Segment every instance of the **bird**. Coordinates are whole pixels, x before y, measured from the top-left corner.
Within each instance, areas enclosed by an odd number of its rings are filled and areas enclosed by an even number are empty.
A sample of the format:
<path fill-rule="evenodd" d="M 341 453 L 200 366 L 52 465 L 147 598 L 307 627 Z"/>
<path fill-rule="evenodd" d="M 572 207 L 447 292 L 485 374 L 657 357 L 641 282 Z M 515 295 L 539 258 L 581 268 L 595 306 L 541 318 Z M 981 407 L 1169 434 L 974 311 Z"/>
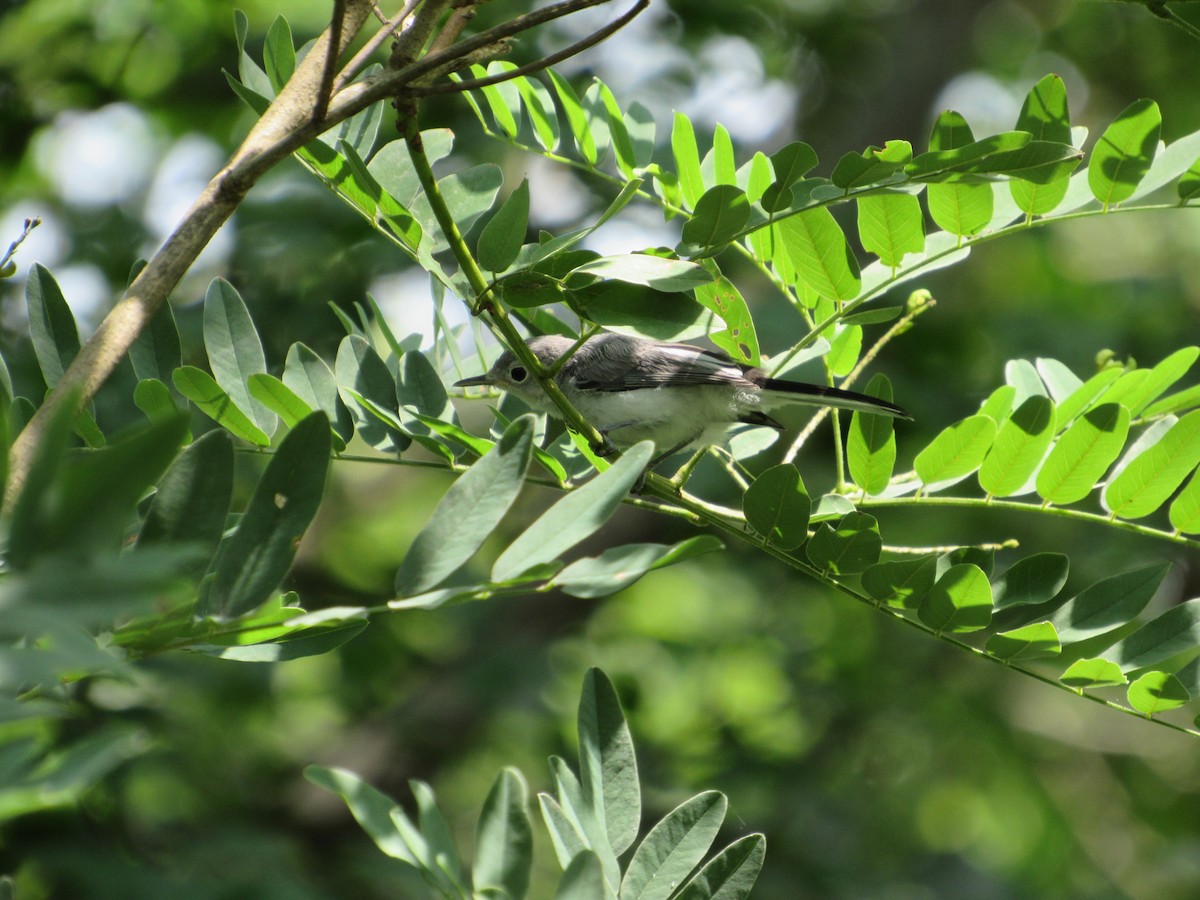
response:
<path fill-rule="evenodd" d="M 725 431 L 736 423 L 783 428 L 767 411 L 789 404 L 833 407 L 908 419 L 906 410 L 888 401 L 837 388 L 771 378 L 764 370 L 737 362 L 723 352 L 604 331 L 585 340 L 552 376 L 570 403 L 618 450 L 624 450 L 643 440 L 654 442 L 660 460 L 686 449 L 693 450 L 719 444 Z M 561 419 L 561 412 L 516 354 L 506 349 L 486 373 L 456 381 L 454 387 L 492 386 L 517 397 L 535 410 Z M 549 370 L 578 342 L 562 335 L 542 335 L 525 340 L 527 348 Z"/>

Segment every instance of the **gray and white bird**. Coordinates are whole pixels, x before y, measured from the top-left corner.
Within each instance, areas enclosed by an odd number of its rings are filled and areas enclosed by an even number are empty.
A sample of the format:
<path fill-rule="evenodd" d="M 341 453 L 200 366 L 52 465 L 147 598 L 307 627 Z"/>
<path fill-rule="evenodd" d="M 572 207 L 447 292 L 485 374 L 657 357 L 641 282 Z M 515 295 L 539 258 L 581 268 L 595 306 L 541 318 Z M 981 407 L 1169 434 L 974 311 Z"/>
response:
<path fill-rule="evenodd" d="M 765 371 L 738 363 L 723 353 L 680 343 L 667 343 L 612 333 L 601 333 L 587 340 L 556 372 L 554 379 L 572 405 L 620 450 L 647 439 L 653 441 L 662 459 L 684 449 L 694 449 L 719 443 L 724 430 L 737 423 L 783 428 L 766 412 L 788 404 L 827 406 L 904 418 L 909 414 L 897 405 L 858 393 L 835 388 L 770 378 Z M 535 410 L 559 417 L 560 412 L 517 356 L 506 350 L 486 373 L 455 382 L 456 387 L 489 386 L 514 394 Z M 575 342 L 563 336 L 551 335 L 529 338 L 526 345 L 543 365 L 550 369 Z"/>

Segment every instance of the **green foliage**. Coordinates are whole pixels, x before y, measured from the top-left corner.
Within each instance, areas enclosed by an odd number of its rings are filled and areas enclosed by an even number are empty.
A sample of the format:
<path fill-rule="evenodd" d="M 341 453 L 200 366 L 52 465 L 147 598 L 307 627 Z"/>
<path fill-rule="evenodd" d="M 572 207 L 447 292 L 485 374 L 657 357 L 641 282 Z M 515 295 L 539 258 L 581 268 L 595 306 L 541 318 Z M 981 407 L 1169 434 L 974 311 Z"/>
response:
<path fill-rule="evenodd" d="M 709 790 L 679 804 L 637 841 L 641 820 L 641 790 L 631 734 L 614 687 L 599 669 L 590 669 L 585 677 L 578 711 L 579 774 L 557 756 L 549 763 L 556 783 L 555 793 L 538 793 L 543 820 L 562 871 L 555 896 L 593 900 L 598 897 L 667 898 L 672 896 L 744 898 L 753 887 L 764 859 L 765 839 L 759 833 L 738 839 L 720 851 L 698 870 L 720 830 L 728 805 L 725 795 Z M 533 845 L 525 779 L 515 768 L 503 768 L 488 794 L 478 820 L 473 865 L 468 873 L 430 787 L 421 781 L 409 782 L 421 813 L 415 823 L 397 803 L 346 770 L 309 766 L 305 773 L 309 781 L 340 796 L 358 822 L 382 852 L 418 870 L 435 895 L 448 898 L 501 895 L 517 900 L 527 897 L 533 860 Z M 637 843 L 622 872 L 618 859 Z"/>

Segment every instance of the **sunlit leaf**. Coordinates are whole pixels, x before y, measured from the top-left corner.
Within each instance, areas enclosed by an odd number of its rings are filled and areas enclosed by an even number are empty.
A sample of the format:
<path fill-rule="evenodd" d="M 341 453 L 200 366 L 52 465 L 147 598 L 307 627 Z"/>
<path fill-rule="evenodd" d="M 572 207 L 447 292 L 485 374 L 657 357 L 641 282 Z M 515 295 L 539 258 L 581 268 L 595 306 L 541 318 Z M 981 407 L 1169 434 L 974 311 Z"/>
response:
<path fill-rule="evenodd" d="M 630 585 L 649 572 L 723 547 L 722 543 L 713 535 L 700 535 L 672 545 L 648 543 L 627 544 L 608 548 L 596 557 L 587 557 L 574 561 L 553 578 L 552 585 L 570 595 L 583 598 L 596 598 L 610 595 Z"/>
<path fill-rule="evenodd" d="M 737 840 L 726 847 L 691 878 L 675 897 L 675 900 L 743 900 L 750 895 L 764 861 L 766 849 L 766 838 L 760 834 L 752 834 Z"/>
<path fill-rule="evenodd" d="M 961 479 L 977 469 L 993 444 L 998 430 L 996 422 L 987 415 L 975 415 L 947 427 L 925 448 L 919 452 L 914 460 L 914 467 L 918 475 L 926 485 L 934 485 Z"/>
<path fill-rule="evenodd" d="M 1081 659 L 1071 664 L 1059 678 L 1062 683 L 1077 690 L 1126 684 L 1127 679 L 1116 664 L 1104 659 Z"/>
<path fill-rule="evenodd" d="M 709 339 L 733 358 L 748 365 L 756 366 L 760 364 L 760 347 L 753 319 L 747 304 L 733 282 L 721 275 L 714 281 L 696 288 L 695 295 L 698 302 L 707 309 L 717 314 L 725 324 L 724 331 L 709 333 Z"/>
<path fill-rule="evenodd" d="M 1060 504 L 1073 503 L 1088 495 L 1120 453 L 1128 434 L 1130 413 L 1122 404 L 1110 403 L 1093 408 L 1077 419 L 1058 440 L 1050 452 L 1038 474 L 1036 485 L 1038 493 L 1048 502 Z"/>
<path fill-rule="evenodd" d="M 808 210 L 781 220 L 777 226 L 785 250 L 800 279 L 822 297 L 838 300 L 850 300 L 857 296 L 861 287 L 860 269 L 841 229 L 828 209 L 821 207 Z"/>
<path fill-rule="evenodd" d="M 961 563 L 950 567 L 935 583 L 922 600 L 918 609 L 918 615 L 925 624 L 939 632 L 968 632 L 982 629 L 990 623 L 993 609 L 991 587 L 986 573 L 975 564 Z"/>
<path fill-rule="evenodd" d="M 1187 690 L 1175 675 L 1153 670 L 1144 674 L 1128 686 L 1127 695 L 1130 705 L 1136 710 L 1148 716 L 1178 708 L 1188 702 L 1191 698 Z"/>
<path fill-rule="evenodd" d="M 598 158 L 596 142 L 588 125 L 588 117 L 576 93 L 567 80 L 551 69 L 546 71 L 550 77 L 564 111 L 577 148 L 582 158 L 590 165 L 594 165 Z"/>
<path fill-rule="evenodd" d="M 847 460 L 851 476 L 856 484 L 867 494 L 879 494 L 886 488 L 890 480 L 896 459 L 896 444 L 893 417 L 858 411 L 854 411 L 852 418 L 846 445 Z M 890 381 L 881 373 L 874 375 L 864 392 L 868 395 L 891 402 L 893 396 Z"/>
<path fill-rule="evenodd" d="M 912 194 L 887 193 L 857 198 L 859 237 L 865 250 L 878 256 L 883 265 L 894 268 L 898 267 L 906 254 L 923 252 L 925 244 L 924 221 L 918 198 Z"/>
<path fill-rule="evenodd" d="M 884 562 L 871 566 L 862 574 L 862 587 L 874 599 L 892 606 L 908 609 L 917 608 L 927 592 L 933 586 L 936 574 L 936 559 L 932 557 L 918 558 Z"/>
<path fill-rule="evenodd" d="M 1042 621 L 993 635 L 988 640 L 985 646 L 986 651 L 993 656 L 1009 661 L 1057 656 L 1061 651 L 1061 645 L 1053 625 L 1049 622 Z"/>
<path fill-rule="evenodd" d="M 1055 411 L 1053 403 L 1047 396 L 1033 396 L 1024 401 L 1001 426 L 994 442 L 979 470 L 979 483 L 990 495 L 1001 497 L 1012 495 L 1022 490 L 1041 462 L 1055 432 Z"/>
<path fill-rule="evenodd" d="M 682 231 L 681 253 L 692 258 L 711 255 L 718 251 L 739 235 L 749 219 L 750 207 L 745 192 L 733 185 L 719 184 L 708 190 L 698 199 L 692 216 L 685 224 Z"/>
<path fill-rule="evenodd" d="M 204 343 L 215 381 L 238 409 L 252 420 L 257 428 L 268 435 L 278 422 L 275 415 L 250 397 L 248 382 L 251 375 L 266 372 L 266 363 L 262 345 L 245 303 L 234 287 L 224 279 L 218 278 L 211 282 L 204 299 Z"/>
<path fill-rule="evenodd" d="M 581 265 L 570 272 L 568 278 L 579 279 L 583 276 L 592 276 L 646 286 L 662 292 L 687 291 L 712 281 L 713 277 L 705 268 L 688 261 L 635 253 L 617 256 L 601 257 Z"/>
<path fill-rule="evenodd" d="M 1141 518 L 1153 512 L 1161 506 L 1200 462 L 1200 410 L 1187 414 L 1173 425 L 1163 438 L 1133 460 L 1109 482 L 1103 496 L 1105 508 L 1117 516 L 1129 519 Z"/>
<path fill-rule="evenodd" d="M 1067 96 L 1064 82 L 1059 76 L 1051 74 L 1044 77 L 1033 87 L 1026 97 L 1016 124 L 1016 129 L 1030 132 L 1034 139 L 1069 144 L 1072 139 Z M 1009 187 L 1017 206 L 1028 215 L 1043 215 L 1053 210 L 1064 198 L 1070 182 L 1067 176 L 1047 184 L 1041 185 L 1022 180 L 1011 181 Z"/>
<path fill-rule="evenodd" d="M 1103 133 L 1093 149 L 1088 168 L 1088 181 L 1094 196 L 1106 207 L 1129 198 L 1149 169 L 1157 149 L 1161 127 L 1161 113 L 1156 102 L 1149 100 L 1138 100 L 1128 106 Z"/>
<path fill-rule="evenodd" d="M 524 898 L 528 890 L 533 852 L 532 827 L 527 808 L 528 791 L 522 774 L 514 768 L 506 767 L 498 776 L 484 802 L 476 832 L 474 863 L 472 869 L 474 887 L 478 890 L 490 887 L 502 889 L 509 898 Z"/>
<path fill-rule="evenodd" d="M 171 375 L 176 389 L 206 415 L 236 436 L 263 448 L 270 445 L 270 437 L 255 425 L 246 414 L 241 411 L 207 372 L 191 366 L 182 366 Z"/>
<path fill-rule="evenodd" d="M 934 222 L 951 234 L 965 236 L 977 234 L 987 226 L 993 216 L 994 198 L 991 186 L 987 184 L 948 183 L 944 184 L 932 183 L 926 187 L 927 204 Z M 959 113 L 950 110 L 940 113 L 930 134 L 929 147 L 931 151 L 948 151 L 969 146 L 975 143 L 970 127 Z"/>

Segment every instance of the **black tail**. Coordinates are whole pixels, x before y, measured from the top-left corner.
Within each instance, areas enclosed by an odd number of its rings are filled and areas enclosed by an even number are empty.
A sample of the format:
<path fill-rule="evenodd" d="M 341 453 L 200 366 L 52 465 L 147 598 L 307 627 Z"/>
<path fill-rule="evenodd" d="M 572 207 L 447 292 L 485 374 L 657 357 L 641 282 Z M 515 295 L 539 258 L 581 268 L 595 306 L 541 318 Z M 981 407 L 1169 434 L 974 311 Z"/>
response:
<path fill-rule="evenodd" d="M 765 391 L 787 396 L 778 396 L 778 402 L 783 403 L 791 402 L 810 405 L 834 407 L 908 419 L 912 418 L 905 409 L 893 403 L 859 393 L 836 388 L 782 380 L 765 377 L 754 381 Z"/>

